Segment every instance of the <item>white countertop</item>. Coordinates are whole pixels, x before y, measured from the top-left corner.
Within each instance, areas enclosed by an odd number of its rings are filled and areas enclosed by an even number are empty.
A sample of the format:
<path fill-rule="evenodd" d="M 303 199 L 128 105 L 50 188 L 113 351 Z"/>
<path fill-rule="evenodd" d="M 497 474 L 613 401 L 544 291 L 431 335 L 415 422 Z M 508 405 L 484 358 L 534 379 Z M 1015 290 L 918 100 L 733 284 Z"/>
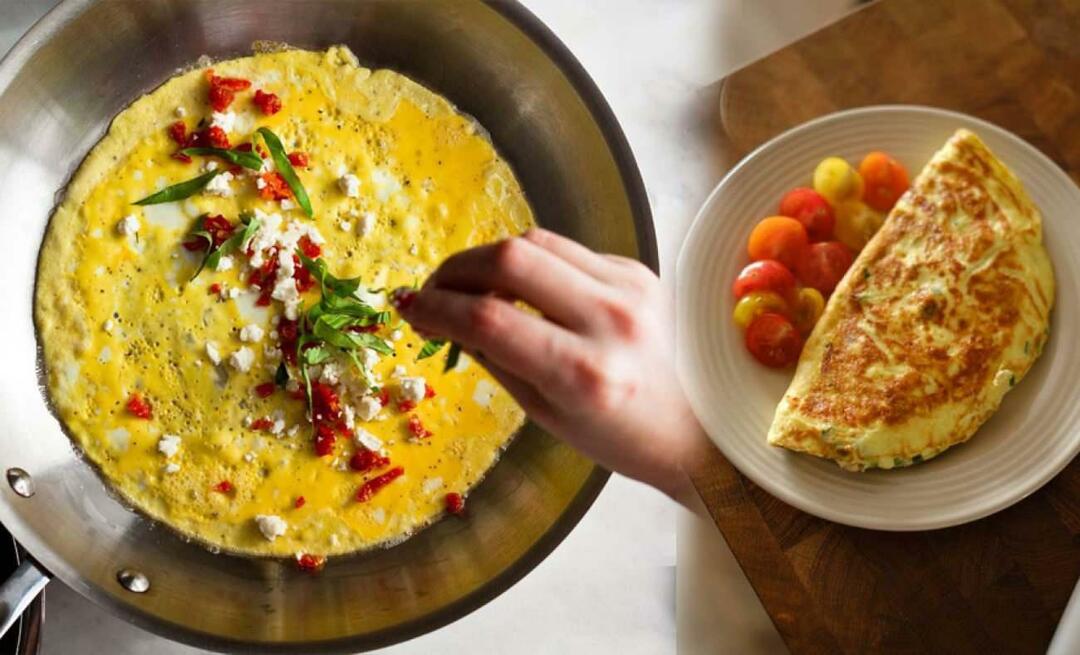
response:
<path fill-rule="evenodd" d="M 486 606 L 443 629 L 382 651 L 387 654 L 496 652 L 520 655 L 550 652 L 644 654 L 673 653 L 676 649 L 676 522 L 679 526 L 679 651 L 685 655 L 716 652 L 774 652 L 783 647 L 714 526 L 682 510 L 655 491 L 614 475 L 594 506 L 564 542 L 526 578 Z M 816 0 L 812 4 L 785 0 L 523 0 L 574 51 L 608 99 L 629 138 L 645 180 L 655 218 L 663 277 L 670 283 L 679 248 L 697 208 L 731 162 L 725 160 L 715 139 L 717 82 L 726 73 L 835 18 L 852 5 L 854 0 Z M 48 586 L 43 650 L 46 655 L 89 652 L 185 655 L 201 651 L 165 641 L 117 619 L 55 581 Z M 0 53 L 4 51 L 57 0 L 0 0 Z"/>

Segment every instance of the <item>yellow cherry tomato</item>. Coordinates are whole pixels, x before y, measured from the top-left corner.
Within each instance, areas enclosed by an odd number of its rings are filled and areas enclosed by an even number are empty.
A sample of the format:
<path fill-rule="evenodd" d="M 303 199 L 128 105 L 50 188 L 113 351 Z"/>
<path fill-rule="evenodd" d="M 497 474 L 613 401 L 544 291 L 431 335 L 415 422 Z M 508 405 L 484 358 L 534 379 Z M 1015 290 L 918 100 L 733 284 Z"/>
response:
<path fill-rule="evenodd" d="M 750 293 L 741 298 L 736 304 L 733 314 L 735 323 L 742 329 L 747 328 L 752 321 L 763 313 L 772 312 L 787 315 L 789 311 L 787 303 L 777 294 L 772 292 L 763 291 Z"/>
<path fill-rule="evenodd" d="M 834 232 L 836 239 L 855 252 L 861 251 L 869 240 L 880 228 L 884 220 L 884 217 L 861 201 L 850 201 L 835 205 L 836 222 Z"/>
<path fill-rule="evenodd" d="M 794 324 L 803 335 L 809 334 L 823 313 L 825 301 L 821 293 L 815 289 L 808 287 L 799 289 L 793 320 Z"/>
<path fill-rule="evenodd" d="M 839 202 L 854 200 L 862 200 L 864 184 L 860 173 L 845 160 L 839 157 L 828 157 L 820 162 L 813 172 L 813 188 L 835 206 Z"/>

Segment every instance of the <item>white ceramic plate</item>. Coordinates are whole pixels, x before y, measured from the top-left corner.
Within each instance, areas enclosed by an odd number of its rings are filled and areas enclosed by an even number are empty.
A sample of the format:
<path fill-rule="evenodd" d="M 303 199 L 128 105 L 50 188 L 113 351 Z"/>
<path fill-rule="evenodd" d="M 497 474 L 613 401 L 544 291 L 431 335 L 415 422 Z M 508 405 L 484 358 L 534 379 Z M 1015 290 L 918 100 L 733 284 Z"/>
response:
<path fill-rule="evenodd" d="M 809 513 L 843 524 L 885 530 L 923 530 L 950 526 L 978 519 L 1010 506 L 1041 487 L 1068 464 L 1080 449 L 1080 405 L 1076 371 L 1080 370 L 1080 340 L 1061 327 L 1080 325 L 1080 189 L 1051 161 L 1032 146 L 999 127 L 962 114 L 916 106 L 876 106 L 832 114 L 794 128 L 755 150 L 734 168 L 715 189 L 696 218 L 679 258 L 677 273 L 679 372 L 696 413 L 715 444 L 742 473 L 780 499 Z M 755 362 L 744 347 L 742 332 L 733 324 L 731 284 L 748 259 L 744 247 L 755 222 L 774 213 L 782 195 L 795 186 L 809 186 L 812 170 L 825 156 L 838 155 L 856 164 L 870 150 L 884 150 L 900 160 L 914 177 L 956 129 L 965 126 L 981 136 L 997 156 L 1018 175 L 1044 216 L 1044 235 L 1058 282 L 1049 344 L 1029 375 L 1006 397 L 999 411 L 967 442 L 925 463 L 899 470 L 849 473 L 828 461 L 768 446 L 765 439 L 774 411 L 791 378 L 792 371 L 772 371 Z"/>

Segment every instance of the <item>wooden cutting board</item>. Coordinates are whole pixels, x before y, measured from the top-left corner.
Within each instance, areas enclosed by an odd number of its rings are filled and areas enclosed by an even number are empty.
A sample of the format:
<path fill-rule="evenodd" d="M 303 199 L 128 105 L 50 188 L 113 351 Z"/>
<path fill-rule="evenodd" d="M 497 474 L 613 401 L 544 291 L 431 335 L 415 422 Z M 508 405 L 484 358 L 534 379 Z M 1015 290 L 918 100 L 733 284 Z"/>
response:
<path fill-rule="evenodd" d="M 789 647 L 796 653 L 1044 653 L 1080 573 L 1080 461 L 1076 461 L 1042 490 L 997 515 L 964 526 L 924 533 L 887 533 L 845 527 L 802 513 L 767 494 L 736 471 L 712 445 L 704 446 L 690 477 Z M 740 157 L 775 135 L 806 120 L 841 109 L 883 103 L 927 104 L 962 111 L 1001 125 L 1038 147 L 1080 183 L 1080 0 L 881 0 L 729 76 L 721 86 L 721 122 L 727 141 Z"/>

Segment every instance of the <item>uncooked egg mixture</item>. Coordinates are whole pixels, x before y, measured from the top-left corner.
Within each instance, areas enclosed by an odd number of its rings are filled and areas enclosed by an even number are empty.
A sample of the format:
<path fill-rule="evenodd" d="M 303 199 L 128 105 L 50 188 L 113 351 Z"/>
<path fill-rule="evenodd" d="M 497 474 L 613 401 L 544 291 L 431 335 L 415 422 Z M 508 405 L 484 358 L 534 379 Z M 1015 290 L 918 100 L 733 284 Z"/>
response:
<path fill-rule="evenodd" d="M 523 412 L 481 367 L 412 332 L 393 308 L 393 290 L 418 284 L 450 253 L 522 232 L 534 223 L 519 183 L 478 126 L 443 98 L 394 71 L 364 69 L 346 48 L 320 52 L 281 50 L 205 65 L 178 75 L 119 114 L 77 172 L 50 224 L 40 255 L 35 310 L 52 402 L 76 443 L 114 488 L 137 509 L 214 548 L 254 555 L 321 557 L 396 543 L 447 513 L 462 513 L 465 493 L 483 477 L 523 421 Z"/>

